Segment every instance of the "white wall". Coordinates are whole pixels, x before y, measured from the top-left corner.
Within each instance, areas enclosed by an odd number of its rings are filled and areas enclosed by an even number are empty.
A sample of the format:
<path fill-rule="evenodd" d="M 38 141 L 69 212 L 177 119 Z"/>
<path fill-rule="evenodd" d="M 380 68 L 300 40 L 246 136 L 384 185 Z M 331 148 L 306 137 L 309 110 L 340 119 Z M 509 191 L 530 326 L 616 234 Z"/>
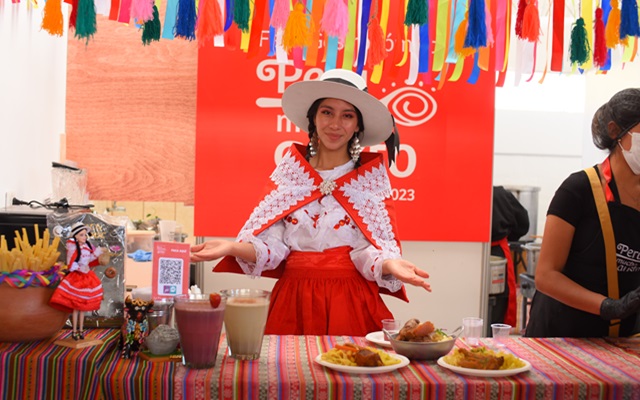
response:
<path fill-rule="evenodd" d="M 65 129 L 66 69 L 67 57 L 67 33 L 66 28 L 63 37 L 52 36 L 40 29 L 43 1 L 38 9 L 31 9 L 29 0 L 14 4 L 10 1 L 0 1 L 0 48 L 2 52 L 0 66 L 0 150 L 0 206 L 4 206 L 6 193 L 12 193 L 21 200 L 44 200 L 51 194 L 51 162 L 60 160 L 60 136 Z M 68 26 L 69 5 L 63 2 L 64 25 Z"/>

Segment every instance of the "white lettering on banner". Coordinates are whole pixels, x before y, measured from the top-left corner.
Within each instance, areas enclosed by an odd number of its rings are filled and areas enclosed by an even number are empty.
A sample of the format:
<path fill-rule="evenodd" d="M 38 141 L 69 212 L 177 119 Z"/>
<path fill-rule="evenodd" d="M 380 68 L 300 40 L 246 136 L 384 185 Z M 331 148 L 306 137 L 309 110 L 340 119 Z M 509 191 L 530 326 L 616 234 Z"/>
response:
<path fill-rule="evenodd" d="M 276 132 L 280 133 L 283 132 L 290 132 L 294 131 L 296 132 L 300 132 L 301 130 L 296 126 L 284 115 L 278 115 L 277 118 L 276 128 Z"/>
<path fill-rule="evenodd" d="M 272 80 L 277 79 L 277 90 L 279 94 L 283 93 L 287 84 L 295 82 L 299 80 L 315 80 L 319 78 L 323 72 L 323 70 L 319 68 L 312 68 L 306 71 L 303 76 L 301 69 L 293 68 L 293 62 L 290 61 L 285 64 L 279 63 L 274 59 L 265 59 L 259 63 L 256 69 L 256 77 L 264 82 L 272 81 Z M 291 76 L 287 74 L 288 70 L 292 72 Z M 290 69 L 286 67 L 291 66 Z"/>
<path fill-rule="evenodd" d="M 404 188 L 392 188 L 391 193 L 391 195 L 394 201 L 408 201 L 410 202 L 415 200 L 415 190 L 411 188 L 408 189 Z"/>

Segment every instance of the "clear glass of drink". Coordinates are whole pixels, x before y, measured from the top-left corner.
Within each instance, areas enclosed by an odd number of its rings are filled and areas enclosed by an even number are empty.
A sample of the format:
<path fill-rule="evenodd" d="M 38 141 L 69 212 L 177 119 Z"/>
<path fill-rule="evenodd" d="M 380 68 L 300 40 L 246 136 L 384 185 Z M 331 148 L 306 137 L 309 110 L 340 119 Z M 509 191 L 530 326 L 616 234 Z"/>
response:
<path fill-rule="evenodd" d="M 483 319 L 475 317 L 464 317 L 463 320 L 463 334 L 466 341 L 469 345 L 474 346 L 479 346 L 479 339 L 482 335 L 483 329 Z"/>
<path fill-rule="evenodd" d="M 225 330 L 228 346 L 228 352 L 230 357 L 241 360 L 254 360 L 260 357 L 261 350 L 268 313 L 270 297 L 271 292 L 258 289 L 229 289 L 220 291 L 222 295 L 226 300 L 226 309 L 224 317 Z"/>
<path fill-rule="evenodd" d="M 188 368 L 201 369 L 211 368 L 215 366 L 226 306 L 224 296 L 218 305 L 214 307 L 209 300 L 209 294 L 182 294 L 174 297 L 174 307 L 177 327 L 180 338 L 180 344 L 183 356 L 183 362 Z"/>

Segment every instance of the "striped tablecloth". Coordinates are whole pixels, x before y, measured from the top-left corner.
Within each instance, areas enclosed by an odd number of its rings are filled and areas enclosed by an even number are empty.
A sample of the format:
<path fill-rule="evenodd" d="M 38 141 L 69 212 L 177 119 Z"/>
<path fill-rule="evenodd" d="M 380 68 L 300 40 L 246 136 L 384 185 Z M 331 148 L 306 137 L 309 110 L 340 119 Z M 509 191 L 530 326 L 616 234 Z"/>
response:
<path fill-rule="evenodd" d="M 546 339 L 512 338 L 507 343 L 508 350 L 532 363 L 532 370 L 515 376 L 499 378 L 485 378 L 459 375 L 437 365 L 435 361 L 413 362 L 408 366 L 389 373 L 370 375 L 343 374 L 323 367 L 313 361 L 317 355 L 342 342 L 351 341 L 361 344 L 370 344 L 362 337 L 265 336 L 260 360 L 239 362 L 226 356 L 226 341 L 222 338 L 216 367 L 208 370 L 190 370 L 178 363 L 149 362 L 138 357 L 128 360 L 121 359 L 118 350 L 118 332 L 113 330 L 92 330 L 106 343 L 97 347 L 75 350 L 54 346 L 51 341 L 19 344 L 0 343 L 0 396 L 4 399 L 24 398 L 35 399 L 97 399 L 322 399 L 640 399 L 640 341 L 625 339 Z"/>

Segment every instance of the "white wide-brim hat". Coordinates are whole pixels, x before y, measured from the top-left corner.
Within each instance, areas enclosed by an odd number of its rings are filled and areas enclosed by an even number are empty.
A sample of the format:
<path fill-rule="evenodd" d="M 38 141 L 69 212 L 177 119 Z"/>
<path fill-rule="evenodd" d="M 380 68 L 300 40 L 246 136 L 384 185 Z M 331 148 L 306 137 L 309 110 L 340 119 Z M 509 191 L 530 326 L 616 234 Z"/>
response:
<path fill-rule="evenodd" d="M 323 73 L 319 80 L 309 81 L 302 81 L 291 84 L 284 92 L 282 98 L 282 108 L 286 117 L 300 129 L 307 132 L 309 124 L 307 113 L 312 104 L 317 100 L 323 98 L 333 98 L 345 101 L 358 108 L 362 115 L 364 127 L 364 135 L 359 135 L 359 139 L 362 146 L 372 146 L 385 142 L 394 131 L 394 125 L 392 116 L 386 105 L 368 93 L 365 79 L 353 71 L 342 69 L 333 69 Z"/>
<path fill-rule="evenodd" d="M 86 230 L 88 235 L 92 234 L 89 228 L 89 227 L 85 225 L 81 222 L 75 222 L 71 227 L 70 237 L 76 237 L 74 236 L 83 230 Z"/>

